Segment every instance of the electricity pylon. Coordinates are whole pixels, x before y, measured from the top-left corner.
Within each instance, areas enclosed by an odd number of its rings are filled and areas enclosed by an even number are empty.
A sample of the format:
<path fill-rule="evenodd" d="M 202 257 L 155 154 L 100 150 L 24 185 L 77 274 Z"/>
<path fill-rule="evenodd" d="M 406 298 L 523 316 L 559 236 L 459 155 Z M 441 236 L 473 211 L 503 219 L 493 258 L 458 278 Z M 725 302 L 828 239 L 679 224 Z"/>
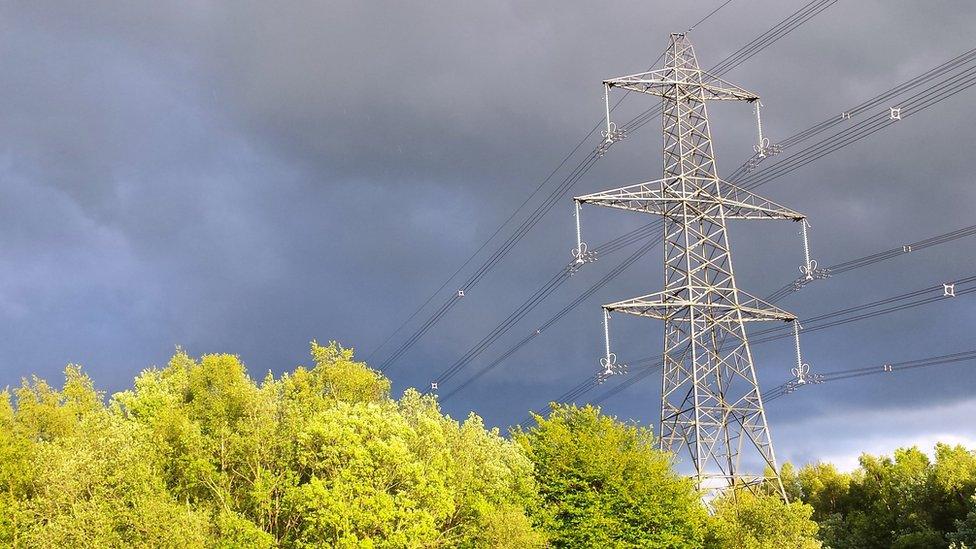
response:
<path fill-rule="evenodd" d="M 763 198 L 718 177 L 705 102 L 712 100 L 759 102 L 759 96 L 700 70 L 692 45 L 685 34 L 672 34 L 663 69 L 605 80 L 606 95 L 614 87 L 661 97 L 664 141 L 664 179 L 575 197 L 576 205 L 589 204 L 664 216 L 664 291 L 603 305 L 605 323 L 612 311 L 664 320 L 665 336 L 660 437 L 662 448 L 679 454 L 685 448 L 690 453 L 697 485 L 704 490 L 750 487 L 773 481 L 785 498 L 744 323 L 768 320 L 793 322 L 797 340 L 798 380 L 809 368 L 799 356 L 797 317 L 737 288 L 726 225 L 728 219 L 783 219 L 801 222 L 806 243 L 806 216 Z M 622 371 L 609 347 L 609 330 L 606 325 L 607 348 L 600 379 Z M 748 475 L 740 469 L 743 456 L 766 471 Z M 610 143 L 619 135 L 608 118 L 606 137 Z M 768 140 L 763 139 L 760 132 L 757 154 L 764 155 Z M 806 272 L 809 277 L 814 268 L 806 251 Z"/>

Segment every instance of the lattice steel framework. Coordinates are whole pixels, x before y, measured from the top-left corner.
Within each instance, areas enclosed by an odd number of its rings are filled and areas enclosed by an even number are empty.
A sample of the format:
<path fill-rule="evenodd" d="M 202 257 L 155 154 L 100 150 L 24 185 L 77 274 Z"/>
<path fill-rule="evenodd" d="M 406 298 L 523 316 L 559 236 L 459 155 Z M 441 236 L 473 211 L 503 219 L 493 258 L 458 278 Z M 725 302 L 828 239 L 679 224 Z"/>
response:
<path fill-rule="evenodd" d="M 710 100 L 759 101 L 759 96 L 701 70 L 687 35 L 672 33 L 663 69 L 607 80 L 603 84 L 663 98 L 664 172 L 663 179 L 577 197 L 577 204 L 591 204 L 664 216 L 664 291 L 604 305 L 605 315 L 618 312 L 664 320 L 665 338 L 660 438 L 663 448 L 678 453 L 687 448 L 693 463 L 697 485 L 703 489 L 754 487 L 765 480 L 775 482 L 783 491 L 744 323 L 765 320 L 793 322 L 797 317 L 737 288 L 726 225 L 728 219 L 784 219 L 806 223 L 804 215 L 763 198 L 719 178 L 711 140 L 706 103 Z M 744 454 L 757 454 L 766 471 L 747 475 L 740 468 Z M 608 345 L 604 366 L 610 374 L 617 366 Z M 608 123 L 608 139 L 613 139 L 613 127 Z"/>

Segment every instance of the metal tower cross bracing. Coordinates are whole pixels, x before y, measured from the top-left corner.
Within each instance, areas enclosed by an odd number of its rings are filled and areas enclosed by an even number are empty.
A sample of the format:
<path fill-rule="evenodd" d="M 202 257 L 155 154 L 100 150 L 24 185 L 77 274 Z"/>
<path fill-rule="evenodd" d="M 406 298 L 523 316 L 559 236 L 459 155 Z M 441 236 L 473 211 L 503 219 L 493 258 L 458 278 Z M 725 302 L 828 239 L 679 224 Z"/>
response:
<path fill-rule="evenodd" d="M 740 100 L 758 104 L 759 96 L 701 70 L 687 35 L 671 34 L 664 68 L 604 81 L 607 92 L 615 87 L 663 98 L 664 175 L 662 179 L 577 197 L 577 217 L 582 203 L 664 216 L 664 291 L 603 305 L 607 347 L 600 379 L 625 371 L 610 351 L 608 321 L 611 311 L 664 320 L 665 338 L 660 435 L 662 447 L 676 453 L 689 452 L 699 488 L 708 490 L 757 486 L 764 481 L 773 481 L 783 491 L 744 323 L 765 320 L 793 322 L 797 343 L 798 376 L 809 369 L 799 356 L 797 317 L 741 290 L 736 285 L 726 224 L 728 219 L 782 219 L 801 222 L 806 245 L 806 216 L 756 195 L 719 178 L 711 140 L 706 103 L 711 100 Z M 766 470 L 747 475 L 741 469 L 743 456 Z M 615 129 L 608 117 L 606 139 L 615 139 Z M 805 272 L 809 277 L 814 268 L 806 251 Z M 578 250 L 582 243 L 578 230 Z"/>

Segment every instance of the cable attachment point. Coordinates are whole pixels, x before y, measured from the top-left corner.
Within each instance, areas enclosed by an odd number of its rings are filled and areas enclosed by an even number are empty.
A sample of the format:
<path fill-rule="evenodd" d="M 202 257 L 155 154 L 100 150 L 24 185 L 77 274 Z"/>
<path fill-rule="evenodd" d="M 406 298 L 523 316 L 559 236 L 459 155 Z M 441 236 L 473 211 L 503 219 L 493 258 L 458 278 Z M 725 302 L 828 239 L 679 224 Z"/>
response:
<path fill-rule="evenodd" d="M 576 228 L 577 244 L 575 249 L 571 250 L 571 254 L 574 258 L 574 262 L 570 265 L 570 275 L 575 274 L 583 264 L 596 261 L 596 252 L 592 252 L 588 251 L 586 243 L 582 241 L 581 230 L 581 224 L 580 217 L 582 205 L 580 201 L 574 199 L 574 211 Z"/>
<path fill-rule="evenodd" d="M 604 139 L 597 147 L 595 151 L 597 157 L 601 157 L 605 155 L 613 143 L 626 138 L 626 130 L 618 129 L 615 123 L 610 120 L 610 106 L 609 101 L 610 83 L 604 83 L 605 89 L 604 97 L 605 101 L 605 111 L 606 129 L 601 132 Z"/>
<path fill-rule="evenodd" d="M 438 382 L 434 381 L 430 383 L 430 388 L 433 392 L 434 391 L 438 390 Z"/>
<path fill-rule="evenodd" d="M 823 383 L 823 376 L 818 374 L 811 374 L 811 369 L 808 363 L 803 362 L 800 347 L 799 331 L 802 328 L 798 320 L 793 320 L 795 348 L 796 354 L 796 366 L 790 370 L 794 378 L 787 384 L 787 391 L 791 392 L 801 385 L 805 385 L 809 383 Z"/>
<path fill-rule="evenodd" d="M 600 384 L 604 383 L 608 378 L 614 375 L 623 374 L 627 372 L 627 366 L 624 364 L 618 364 L 616 355 L 610 351 L 609 325 L 610 311 L 604 308 L 604 324 L 605 346 L 605 357 L 600 359 L 600 369 L 596 376 L 597 382 Z"/>
<path fill-rule="evenodd" d="M 852 119 L 852 113 L 846 111 L 841 113 L 841 119 L 844 120 L 848 120 Z"/>
<path fill-rule="evenodd" d="M 812 274 L 812 278 L 809 278 L 804 274 L 793 281 L 791 288 L 791 292 L 797 292 L 814 280 L 824 280 L 831 277 L 831 273 L 829 268 L 815 268 Z M 799 266 L 801 273 L 804 273 L 804 266 Z M 814 267 L 816 267 L 816 262 L 814 261 Z"/>
<path fill-rule="evenodd" d="M 757 169 L 763 160 L 768 157 L 774 156 L 782 152 L 783 148 L 780 144 L 768 144 L 768 138 L 766 141 L 767 145 L 761 152 L 757 149 L 758 145 L 754 146 L 754 150 L 757 150 L 756 154 L 755 154 L 747 160 L 744 168 L 746 173 L 749 173 Z"/>
<path fill-rule="evenodd" d="M 755 105 L 758 133 L 757 144 L 753 146 L 755 153 L 746 163 L 745 168 L 746 173 L 754 171 L 765 158 L 779 154 L 783 149 L 781 145 L 777 144 L 771 144 L 769 139 L 763 136 L 760 110 L 762 106 L 761 102 L 757 100 Z"/>
<path fill-rule="evenodd" d="M 793 381 L 798 385 L 802 385 L 807 383 L 807 378 L 810 377 L 810 366 L 808 363 L 804 363 L 794 368 L 793 367 L 791 371 L 795 378 Z"/>
<path fill-rule="evenodd" d="M 818 277 L 819 271 L 817 267 L 817 260 L 809 260 L 808 264 L 799 266 L 799 270 L 804 276 L 803 278 L 807 281 L 811 281 Z"/>
<path fill-rule="evenodd" d="M 757 143 L 754 147 L 757 161 L 756 164 L 763 159 L 774 154 L 776 154 L 783 149 L 777 145 L 770 145 L 769 139 L 763 136 L 761 116 L 761 107 L 763 106 L 760 100 L 755 100 L 755 109 L 758 134 Z"/>
<path fill-rule="evenodd" d="M 600 364 L 601 368 L 596 377 L 599 384 L 603 384 L 608 379 L 612 376 L 627 373 L 627 366 L 624 364 L 617 364 L 615 354 L 612 353 L 608 356 L 600 359 Z"/>
<path fill-rule="evenodd" d="M 585 263 L 588 263 L 596 261 L 596 252 L 588 251 L 586 242 L 580 242 L 578 247 L 573 249 L 571 253 L 574 259 L 574 264 L 578 267 Z"/>
<path fill-rule="evenodd" d="M 889 107 L 889 116 L 890 120 L 901 120 L 901 107 Z"/>
<path fill-rule="evenodd" d="M 805 218 L 801 220 L 801 231 L 800 233 L 803 239 L 804 255 L 805 264 L 799 267 L 799 271 L 804 277 L 807 282 L 814 280 L 817 276 L 817 261 L 810 258 L 809 242 L 807 229 L 811 226 Z"/>
<path fill-rule="evenodd" d="M 755 152 L 759 155 L 759 158 L 765 158 L 765 150 L 769 143 L 768 138 L 764 138 L 762 133 L 761 112 L 762 104 L 760 100 L 755 100 L 755 109 L 758 133 L 758 141 L 754 148 Z"/>
<path fill-rule="evenodd" d="M 615 123 L 611 122 L 607 125 L 607 129 L 601 132 L 605 142 L 612 143 L 626 138 L 627 136 L 626 130 L 622 129 L 618 129 Z"/>
<path fill-rule="evenodd" d="M 607 127 L 608 128 L 600 133 L 604 138 L 602 142 L 596 147 L 596 153 L 598 157 L 603 157 L 614 143 L 627 137 L 626 130 L 618 129 L 614 123 L 610 122 Z"/>
<path fill-rule="evenodd" d="M 754 150 L 758 156 L 759 159 L 764 159 L 767 155 L 767 150 L 770 145 L 768 138 L 761 138 L 761 140 L 754 146 Z"/>
<path fill-rule="evenodd" d="M 955 290 L 954 288 L 955 284 L 953 283 L 944 283 L 943 285 L 944 289 L 944 293 L 943 297 L 956 297 Z"/>

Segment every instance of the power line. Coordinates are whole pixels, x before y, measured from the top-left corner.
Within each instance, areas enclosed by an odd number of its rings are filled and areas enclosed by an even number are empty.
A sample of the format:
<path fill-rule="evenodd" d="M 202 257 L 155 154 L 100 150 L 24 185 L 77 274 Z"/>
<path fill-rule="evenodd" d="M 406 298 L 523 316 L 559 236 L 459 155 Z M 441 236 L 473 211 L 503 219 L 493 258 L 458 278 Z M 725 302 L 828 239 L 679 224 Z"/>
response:
<path fill-rule="evenodd" d="M 952 282 L 956 287 L 953 296 L 945 295 L 944 285 L 936 285 L 891 297 L 801 320 L 804 334 L 912 308 L 969 294 L 976 292 L 976 274 Z M 656 357 L 646 357 L 633 362 L 632 365 L 651 363 L 635 375 L 625 380 L 592 401 L 594 403 L 601 403 L 657 371 L 664 363 Z M 752 344 L 757 345 L 791 337 L 793 333 L 776 328 L 758 332 L 753 335 L 764 335 L 753 340 Z M 579 396 L 593 387 L 587 387 Z M 907 300 L 923 296 L 913 301 Z"/>
<path fill-rule="evenodd" d="M 465 281 L 457 295 L 439 308 L 378 367 L 383 372 L 415 344 L 425 333 L 454 307 L 463 293 L 478 283 L 525 235 L 552 207 L 590 168 L 602 154 L 601 144 L 577 165 L 573 171 L 530 215 L 509 237 L 504 244 L 491 255 L 474 274 Z M 815 0 L 801 8 L 769 30 L 765 32 L 725 60 L 734 59 L 726 71 L 737 66 L 756 53 L 784 36 L 782 28 L 789 28 L 786 35 L 798 26 L 793 20 L 803 17 L 801 24 L 838 0 Z M 381 344 L 382 348 L 408 324 L 467 266 L 553 176 L 582 146 L 600 127 L 602 122 L 597 124 L 557 167 L 476 252 L 411 315 Z M 810 15 L 809 6 L 815 6 L 816 12 Z M 613 108 L 623 101 L 622 96 Z M 747 49 L 747 54 L 739 53 Z M 379 348 L 371 353 L 371 358 Z"/>
<path fill-rule="evenodd" d="M 976 224 L 958 229 L 880 252 L 869 254 L 822 268 L 822 272 L 831 275 L 839 274 L 871 265 L 930 247 L 947 243 L 976 234 Z M 556 401 L 565 402 L 578 398 L 598 385 L 591 375 L 588 378 L 564 393 Z M 775 303 L 791 293 L 804 287 L 808 281 L 802 277 L 794 281 L 786 284 L 778 290 L 768 295 L 766 300 Z M 629 386 L 646 377 L 638 373 L 623 382 Z"/>
<path fill-rule="evenodd" d="M 714 15 L 723 8 L 729 4 L 733 0 L 727 0 L 717 7 L 688 28 L 688 32 L 691 31 Z"/>
<path fill-rule="evenodd" d="M 598 147 L 580 162 L 550 195 L 529 216 L 509 237 L 507 241 L 488 258 L 474 274 L 465 281 L 462 287 L 469 290 L 475 285 L 517 244 L 569 189 L 582 178 L 602 155 Z M 600 120 L 557 166 L 495 231 L 428 299 L 370 354 L 370 357 L 383 347 L 414 318 L 486 247 L 538 193 L 552 178 L 580 149 L 602 125 Z M 379 368 L 382 372 L 403 354 L 434 324 L 457 303 L 453 300 L 446 309 L 436 311 L 422 327 L 381 364 Z M 617 100 L 610 110 L 614 111 L 625 98 L 626 94 Z M 654 62 L 655 65 L 663 56 L 663 51 Z"/>
<path fill-rule="evenodd" d="M 500 248 L 496 249 L 482 265 L 466 280 L 457 294 L 457 298 L 463 297 L 463 291 L 468 291 L 480 281 L 535 225 L 551 208 L 589 169 L 598 157 L 597 153 L 593 152 L 579 164 L 575 170 L 537 207 L 529 217 L 525 219 Z M 391 355 L 380 364 L 379 369 L 383 372 L 402 355 L 459 301 L 455 298 L 451 298 L 447 305 L 430 316 L 423 326 L 419 329 Z"/>
<path fill-rule="evenodd" d="M 843 124 L 871 108 L 881 105 L 902 95 L 935 78 L 963 69 L 959 74 L 952 78 L 945 79 L 940 82 L 949 83 L 966 82 L 967 77 L 972 74 L 972 65 L 976 58 L 976 47 L 923 73 L 891 88 L 849 109 L 822 122 L 800 131 L 782 140 L 777 144 L 781 150 L 790 149 L 833 127 Z M 744 162 L 726 179 L 737 181 L 758 165 L 753 161 Z M 658 227 L 659 220 L 632 231 L 632 233 Z M 622 242 L 631 235 L 620 236 Z M 883 113 L 878 114 L 883 117 Z"/>
<path fill-rule="evenodd" d="M 819 275 L 826 278 L 831 276 L 871 265 L 934 246 L 943 244 L 976 234 L 976 225 L 972 225 L 935 236 L 875 253 L 822 268 Z M 774 303 L 799 290 L 810 282 L 804 277 L 800 277 L 792 282 L 786 284 L 768 296 L 767 300 Z"/>
<path fill-rule="evenodd" d="M 900 104 L 900 118 L 893 118 L 887 109 L 827 137 L 800 152 L 735 181 L 747 189 L 779 176 L 782 171 L 792 171 L 824 156 L 861 140 L 889 126 L 916 114 L 957 94 L 962 92 L 976 84 L 976 67 L 971 67 L 962 73 L 952 76 L 929 87 L 911 96 Z"/>
<path fill-rule="evenodd" d="M 877 95 L 847 110 L 840 116 L 834 116 L 822 122 L 779 142 L 784 148 L 792 146 L 795 142 L 804 140 L 833 126 L 839 125 L 869 109 L 882 104 L 924 83 L 933 77 L 964 66 L 973 60 L 976 55 L 976 47 L 963 53 L 903 83 Z"/>
<path fill-rule="evenodd" d="M 617 239 L 597 248 L 603 254 L 616 251 L 631 243 L 645 239 L 652 234 L 648 229 L 655 229 L 657 237 L 654 241 L 636 251 L 574 300 L 516 344 L 488 366 L 477 374 L 442 397 L 442 402 L 448 399 L 522 347 L 559 320 L 601 288 L 618 276 L 638 259 L 651 250 L 660 238 L 660 227 L 651 227 L 643 226 L 627 234 L 625 240 Z M 434 383 L 443 383 L 449 380 L 505 333 L 571 276 L 579 266 L 574 262 L 570 262 L 539 289 L 477 344 L 443 372 L 434 379 Z"/>
<path fill-rule="evenodd" d="M 560 270 L 553 278 L 559 277 L 559 282 L 554 285 L 547 284 L 541 289 L 534 293 L 511 315 L 444 372 L 434 379 L 432 387 L 436 387 L 453 376 L 479 355 L 510 328 L 568 279 L 568 276 L 562 276 L 568 271 L 571 275 L 574 264 L 569 265 Z M 790 19 L 799 13 L 803 18 L 801 24 L 833 4 L 837 0 L 822 0 L 810 3 L 776 26 L 748 44 L 730 56 L 731 62 L 724 61 L 720 63 L 726 73 L 794 29 L 799 25 Z M 648 236 L 660 231 L 664 223 L 659 220 L 638 228 L 596 249 L 601 256 L 614 252 L 631 244 L 639 242 Z M 537 330 L 518 342 L 502 355 L 507 357 L 530 342 L 540 332 Z M 480 370 L 474 377 L 479 378 L 488 370 L 500 364 L 497 360 L 491 363 L 487 369 Z M 444 399 L 451 397 L 464 387 L 458 387 L 445 395 Z M 637 258 L 633 256 L 624 261 L 629 265 Z M 582 302 L 578 299 L 569 307 L 573 308 Z M 585 295 L 589 295 L 600 288 L 591 288 Z M 560 319 L 566 312 L 562 312 L 556 316 Z M 808 6 L 814 6 L 813 10 L 807 10 Z M 465 382 L 463 386 L 467 386 L 470 382 Z"/>
<path fill-rule="evenodd" d="M 657 239 L 653 239 L 637 250 L 579 296 L 551 317 L 531 334 L 528 338 L 524 338 L 498 358 L 482 368 L 466 381 L 454 388 L 440 399 L 443 402 L 451 398 L 488 372 L 498 366 L 506 359 L 524 346 L 534 338 L 560 320 L 600 289 L 615 278 L 653 248 L 657 243 Z M 443 383 L 455 375 L 464 365 L 456 363 L 453 367 L 437 378 L 437 383 Z"/>
<path fill-rule="evenodd" d="M 938 365 L 944 365 L 967 361 L 976 360 L 976 350 L 961 352 L 894 363 L 886 363 L 879 365 L 857 368 L 832 371 L 821 375 L 814 382 L 798 384 L 791 380 L 769 390 L 761 397 L 768 402 L 790 394 L 803 385 L 817 385 L 823 383 L 842 380 L 871 375 L 881 375 Z"/>
<path fill-rule="evenodd" d="M 976 57 L 976 49 L 972 49 L 858 105 L 846 112 L 844 116 L 837 116 L 800 132 L 781 142 L 788 148 L 809 139 L 838 124 L 848 121 L 865 110 L 888 101 L 946 74 L 957 73 L 911 96 L 907 101 L 906 116 L 917 113 L 971 87 L 974 83 L 972 67 L 968 66 Z M 882 112 L 852 128 L 844 130 L 775 165 L 775 172 L 768 169 L 747 181 L 747 186 L 757 186 L 767 181 L 793 171 L 823 156 L 853 143 L 896 121 Z M 967 227 L 956 231 L 840 264 L 824 269 L 828 274 L 836 274 L 917 250 L 974 234 L 974 227 Z M 562 394 L 558 401 L 563 402 L 577 398 L 598 385 L 592 377 Z M 636 375 L 623 382 L 624 386 L 600 399 L 604 399 L 647 376 L 650 372 Z M 778 299 L 792 292 L 797 281 L 793 281 L 776 292 L 770 297 Z M 734 174 L 745 174 L 748 164 L 743 164 Z"/>
<path fill-rule="evenodd" d="M 803 6 L 795 12 L 772 27 L 717 64 L 707 70 L 718 76 L 722 76 L 782 38 L 790 34 L 797 28 L 836 3 L 837 0 L 814 0 Z M 646 110 L 623 126 L 625 132 L 633 132 L 650 122 L 660 113 L 660 104 Z"/>
<path fill-rule="evenodd" d="M 818 142 L 781 161 L 741 179 L 737 183 L 747 190 L 752 190 L 772 180 L 788 174 L 813 161 L 854 143 L 895 122 L 886 110 L 878 114 Z M 946 99 L 966 89 L 973 84 L 973 76 L 976 72 L 976 67 L 970 67 L 963 72 L 949 77 L 912 96 L 903 104 L 907 117 Z M 628 243 L 638 241 L 648 234 L 660 230 L 663 224 L 660 220 L 655 220 L 604 246 L 613 251 L 621 248 Z M 939 95 L 935 101 L 918 101 L 917 98 L 932 90 L 951 90 L 952 93 Z M 876 97 L 890 98 L 918 86 L 907 86 L 903 83 L 891 89 L 900 91 L 892 93 L 886 92 Z M 926 71 L 929 78 L 950 73 L 959 65 L 954 65 L 947 69 Z M 488 370 L 498 366 L 496 361 L 476 374 L 480 378 Z M 793 140 L 794 145 L 812 137 L 820 132 L 810 133 L 803 139 Z M 521 349 L 529 341 L 521 341 L 515 345 Z M 588 391 L 593 380 L 582 383 Z M 742 168 L 749 164 L 748 160 L 735 173 L 742 173 Z M 511 348 L 503 356 L 511 356 Z M 946 67 L 950 63 L 945 63 L 939 67 Z M 865 106 L 873 100 L 860 104 Z M 451 391 L 451 395 L 455 394 L 458 390 Z M 917 78 L 907 82 L 916 82 Z"/>

